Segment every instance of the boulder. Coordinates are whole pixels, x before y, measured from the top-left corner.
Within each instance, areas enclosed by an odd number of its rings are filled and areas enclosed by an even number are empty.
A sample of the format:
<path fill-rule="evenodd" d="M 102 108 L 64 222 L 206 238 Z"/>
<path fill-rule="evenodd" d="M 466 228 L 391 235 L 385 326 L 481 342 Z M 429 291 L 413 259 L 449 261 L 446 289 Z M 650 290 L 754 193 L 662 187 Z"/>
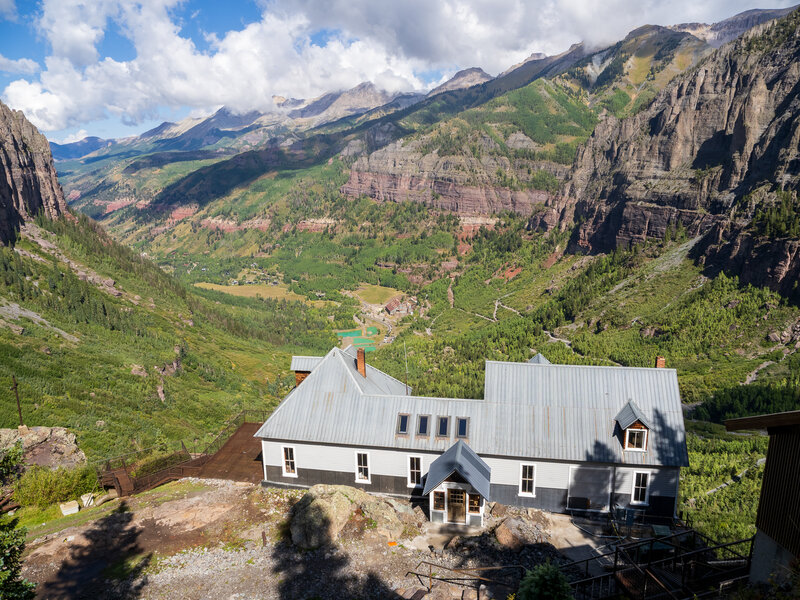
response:
<path fill-rule="evenodd" d="M 383 498 L 375 497 L 361 490 L 347 486 L 318 484 L 312 487 L 292 509 L 290 527 L 291 537 L 294 544 L 301 548 L 312 549 L 334 543 L 344 527 L 358 509 L 369 524 L 368 527 L 389 540 L 394 540 L 402 534 L 404 527 L 393 504 Z"/>
<path fill-rule="evenodd" d="M 86 463 L 86 457 L 77 445 L 75 435 L 62 427 L 40 427 L 36 426 L 13 429 L 0 429 L 0 450 L 10 448 L 21 440 L 23 447 L 23 461 L 29 465 L 37 465 L 55 469 L 60 467 L 73 468 Z"/>
<path fill-rule="evenodd" d="M 512 518 L 508 518 L 501 523 L 495 530 L 495 537 L 500 545 L 516 552 L 520 551 L 527 542 L 527 537 L 525 533 L 525 525 L 520 519 Z"/>

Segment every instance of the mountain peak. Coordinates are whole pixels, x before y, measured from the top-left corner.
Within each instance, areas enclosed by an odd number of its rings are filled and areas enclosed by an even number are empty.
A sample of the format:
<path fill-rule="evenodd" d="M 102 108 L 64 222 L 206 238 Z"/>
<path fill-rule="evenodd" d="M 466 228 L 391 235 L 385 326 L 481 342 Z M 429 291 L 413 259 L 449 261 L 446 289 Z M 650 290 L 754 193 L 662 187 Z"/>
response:
<path fill-rule="evenodd" d="M 457 72 L 452 78 L 430 91 L 428 95 L 430 97 L 444 92 L 471 87 L 494 79 L 482 69 L 478 67 L 471 67 Z"/>

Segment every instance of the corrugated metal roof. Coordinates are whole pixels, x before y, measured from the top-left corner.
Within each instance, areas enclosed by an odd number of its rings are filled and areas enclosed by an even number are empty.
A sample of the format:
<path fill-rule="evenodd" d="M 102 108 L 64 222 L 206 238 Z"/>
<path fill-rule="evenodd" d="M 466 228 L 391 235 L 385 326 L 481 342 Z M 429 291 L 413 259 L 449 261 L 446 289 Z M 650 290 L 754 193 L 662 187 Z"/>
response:
<path fill-rule="evenodd" d="M 545 357 L 541 353 L 537 353 L 531 358 L 527 362 L 530 364 L 535 364 L 548 365 L 552 363 Z"/>
<path fill-rule="evenodd" d="M 445 452 L 431 463 L 426 479 L 423 495 L 427 495 L 456 471 L 487 500 L 491 502 L 490 491 L 491 468 L 466 444 L 459 440 Z"/>
<path fill-rule="evenodd" d="M 645 427 L 650 428 L 650 422 L 638 407 L 633 400 L 630 400 L 615 417 L 615 419 L 623 430 L 628 428 L 637 421 L 641 422 Z"/>
<path fill-rule="evenodd" d="M 403 383 L 369 366 L 367 378 L 361 377 L 356 370 L 353 354 L 334 348 L 291 395 L 285 399 L 256 435 L 263 438 L 424 451 L 443 452 L 454 443 L 455 417 L 469 417 L 468 444 L 477 454 L 560 460 L 674 466 L 689 465 L 676 372 L 672 369 L 546 365 L 486 361 L 485 400 L 478 400 L 405 396 Z M 647 452 L 624 451 L 617 435 L 615 417 L 626 403 L 632 399 L 652 419 Z M 395 433 L 398 413 L 412 414 L 410 434 L 402 436 Z M 415 436 L 418 415 L 431 415 L 430 436 Z M 451 418 L 449 438 L 435 436 L 438 415 Z"/>
<path fill-rule="evenodd" d="M 311 372 L 321 361 L 324 357 L 308 356 L 293 356 L 291 362 L 290 370 L 292 371 Z"/>

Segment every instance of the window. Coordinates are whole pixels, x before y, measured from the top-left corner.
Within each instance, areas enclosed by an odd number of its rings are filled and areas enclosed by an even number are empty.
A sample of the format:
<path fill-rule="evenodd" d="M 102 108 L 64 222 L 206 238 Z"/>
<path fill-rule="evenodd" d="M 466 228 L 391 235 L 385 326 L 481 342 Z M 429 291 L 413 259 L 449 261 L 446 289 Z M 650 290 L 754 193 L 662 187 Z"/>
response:
<path fill-rule="evenodd" d="M 417 434 L 419 436 L 429 436 L 429 431 L 430 415 L 421 415 L 418 417 Z"/>
<path fill-rule="evenodd" d="M 409 456 L 408 486 L 409 487 L 413 487 L 421 483 L 421 457 L 417 456 Z"/>
<path fill-rule="evenodd" d="M 437 437 L 449 437 L 449 417 L 438 417 L 437 433 Z"/>
<path fill-rule="evenodd" d="M 521 496 L 528 496 L 535 497 L 535 466 L 530 464 L 521 464 L 519 494 Z"/>
<path fill-rule="evenodd" d="M 356 482 L 366 483 L 370 483 L 369 458 L 368 453 L 356 453 Z"/>
<path fill-rule="evenodd" d="M 397 435 L 408 435 L 408 428 L 410 417 L 410 415 L 406 414 L 399 414 L 397 422 Z"/>
<path fill-rule="evenodd" d="M 480 514 L 481 510 L 481 496 L 477 494 L 468 494 L 468 512 L 471 514 Z"/>
<path fill-rule="evenodd" d="M 282 447 L 283 460 L 282 469 L 282 475 L 286 477 L 297 477 L 294 447 Z"/>
<path fill-rule="evenodd" d="M 442 511 L 445 509 L 445 493 L 442 491 L 433 491 L 433 510 Z"/>
<path fill-rule="evenodd" d="M 459 438 L 468 438 L 468 431 L 469 419 L 460 417 L 457 418 L 456 437 Z"/>
<path fill-rule="evenodd" d="M 649 501 L 649 472 L 634 472 L 632 496 L 631 504 L 639 504 L 646 505 Z"/>
<path fill-rule="evenodd" d="M 646 451 L 647 434 L 649 432 L 645 429 L 627 429 L 625 439 L 625 450 Z"/>

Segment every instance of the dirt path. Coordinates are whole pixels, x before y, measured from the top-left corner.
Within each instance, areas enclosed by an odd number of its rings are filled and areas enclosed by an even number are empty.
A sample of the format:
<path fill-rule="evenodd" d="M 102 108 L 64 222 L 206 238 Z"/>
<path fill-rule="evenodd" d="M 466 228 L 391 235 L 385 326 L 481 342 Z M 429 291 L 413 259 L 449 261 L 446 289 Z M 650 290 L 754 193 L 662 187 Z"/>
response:
<path fill-rule="evenodd" d="M 752 384 L 757 378 L 760 371 L 773 364 L 775 364 L 774 361 L 765 361 L 747 376 L 744 385 Z"/>

